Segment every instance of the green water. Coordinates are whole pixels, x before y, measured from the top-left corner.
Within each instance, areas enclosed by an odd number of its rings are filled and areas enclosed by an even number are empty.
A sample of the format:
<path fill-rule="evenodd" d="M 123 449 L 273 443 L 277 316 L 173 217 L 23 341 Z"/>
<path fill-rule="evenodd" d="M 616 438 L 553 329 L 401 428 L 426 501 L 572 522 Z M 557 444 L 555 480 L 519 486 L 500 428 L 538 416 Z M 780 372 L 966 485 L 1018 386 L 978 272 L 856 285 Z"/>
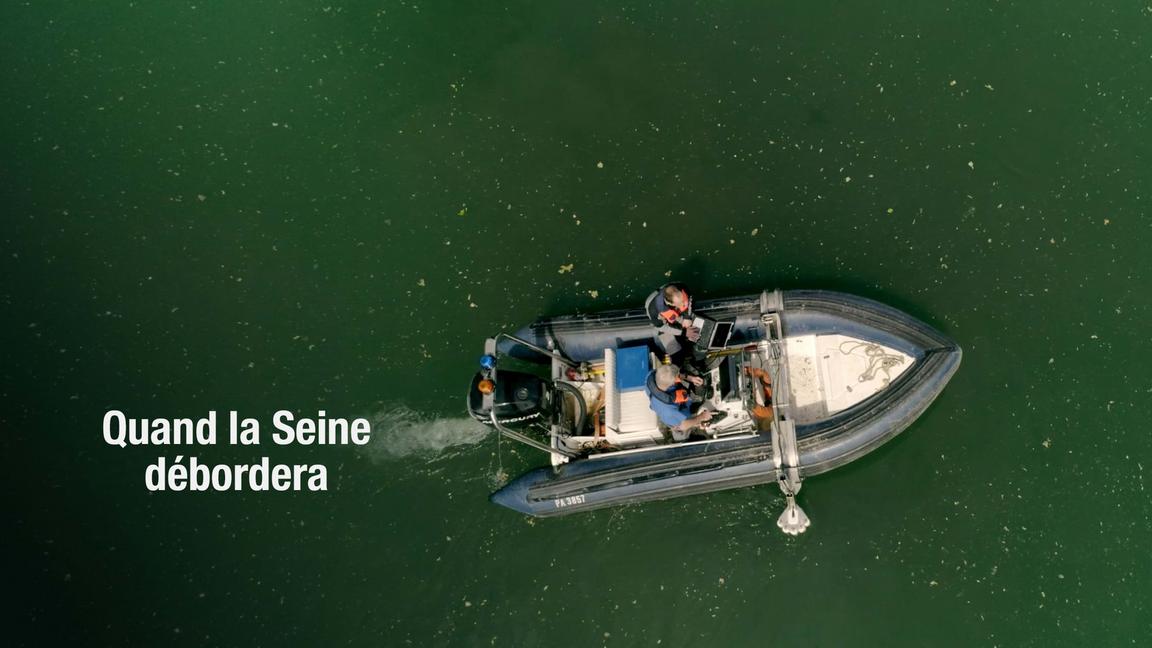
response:
<path fill-rule="evenodd" d="M 5 632 L 9 645 L 998 646 L 1143 645 L 1152 632 L 1152 510 L 1145 484 L 1150 465 L 1149 297 L 1152 11 L 1142 3 L 709 2 L 623 3 L 152 3 L 116 1 L 7 3 L 0 7 L 0 144 L 3 486 L 7 495 Z M 940 328 L 964 346 L 965 362 L 939 400 L 905 435 L 859 462 L 807 482 L 800 499 L 814 524 L 804 537 L 787 538 L 774 525 L 782 505 L 774 488 L 753 488 L 536 522 L 486 502 L 500 468 L 514 475 L 546 461 L 534 451 L 502 446 L 464 419 L 462 397 L 484 337 L 542 316 L 636 305 L 670 273 L 710 298 L 784 287 L 851 291 L 896 306 Z M 101 418 L 111 408 L 139 417 L 195 417 L 235 409 L 268 427 L 276 409 L 372 419 L 373 443 L 362 447 L 113 448 L 102 441 Z M 180 453 L 215 463 L 325 463 L 330 475 L 326 493 L 148 493 L 142 480 L 148 463 Z"/>

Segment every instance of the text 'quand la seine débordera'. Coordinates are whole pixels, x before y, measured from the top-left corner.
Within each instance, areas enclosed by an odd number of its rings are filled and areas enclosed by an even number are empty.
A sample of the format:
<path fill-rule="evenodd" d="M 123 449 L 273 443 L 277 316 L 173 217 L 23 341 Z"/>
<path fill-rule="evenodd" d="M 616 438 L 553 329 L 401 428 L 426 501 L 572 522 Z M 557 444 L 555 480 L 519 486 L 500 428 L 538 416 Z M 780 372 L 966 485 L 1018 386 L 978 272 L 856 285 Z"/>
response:
<path fill-rule="evenodd" d="M 321 464 L 271 464 L 269 457 L 261 457 L 259 463 L 205 465 L 192 455 L 185 466 L 183 454 L 170 463 L 161 456 L 145 470 L 145 484 L 149 491 L 242 491 L 294 490 L 327 491 L 327 468 Z M 131 418 L 119 410 L 109 410 L 103 418 L 103 435 L 106 443 L 123 448 L 129 446 L 216 445 L 218 438 L 217 412 L 211 410 L 207 416 L 196 420 L 188 418 Z M 297 420 L 289 410 L 278 410 L 273 417 L 273 442 L 279 445 L 365 445 L 370 441 L 371 427 L 366 419 L 329 418 L 321 409 L 316 419 L 304 418 Z M 255 418 L 240 418 L 235 410 L 228 413 L 228 444 L 250 446 L 260 444 L 260 424 Z"/>

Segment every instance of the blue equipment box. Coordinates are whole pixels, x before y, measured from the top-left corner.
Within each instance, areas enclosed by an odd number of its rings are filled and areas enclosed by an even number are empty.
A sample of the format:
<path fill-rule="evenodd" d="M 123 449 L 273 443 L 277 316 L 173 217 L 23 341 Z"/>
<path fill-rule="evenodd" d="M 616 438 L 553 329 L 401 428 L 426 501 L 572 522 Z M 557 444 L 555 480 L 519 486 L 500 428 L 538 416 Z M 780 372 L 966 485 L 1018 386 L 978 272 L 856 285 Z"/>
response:
<path fill-rule="evenodd" d="M 644 388 L 647 377 L 650 370 L 649 351 L 647 346 L 639 347 L 623 348 L 616 350 L 616 387 L 621 392 L 634 389 Z"/>

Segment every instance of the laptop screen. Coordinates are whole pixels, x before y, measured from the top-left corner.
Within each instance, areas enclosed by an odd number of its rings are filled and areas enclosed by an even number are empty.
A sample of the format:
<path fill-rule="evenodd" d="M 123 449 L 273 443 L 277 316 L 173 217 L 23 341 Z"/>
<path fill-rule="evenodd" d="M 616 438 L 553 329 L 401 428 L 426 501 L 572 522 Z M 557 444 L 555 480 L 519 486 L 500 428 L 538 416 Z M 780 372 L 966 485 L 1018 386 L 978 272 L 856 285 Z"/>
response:
<path fill-rule="evenodd" d="M 726 345 L 731 334 L 734 324 L 731 322 L 717 322 L 711 338 L 708 342 L 708 348 L 721 348 Z"/>

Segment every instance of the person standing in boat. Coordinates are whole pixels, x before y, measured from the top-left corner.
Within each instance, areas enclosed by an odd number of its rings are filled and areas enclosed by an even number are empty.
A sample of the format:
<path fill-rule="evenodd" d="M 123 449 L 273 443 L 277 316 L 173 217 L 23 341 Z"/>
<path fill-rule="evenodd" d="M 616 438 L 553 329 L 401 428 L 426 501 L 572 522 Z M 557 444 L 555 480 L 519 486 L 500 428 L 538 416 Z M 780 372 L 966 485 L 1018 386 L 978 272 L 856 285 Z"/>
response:
<path fill-rule="evenodd" d="M 661 429 L 668 441 L 686 441 L 691 434 L 702 431 L 701 426 L 713 418 L 713 411 L 704 408 L 693 414 L 693 408 L 699 404 L 700 398 L 693 398 L 692 387 L 703 387 L 703 379 L 698 376 L 682 375 L 678 367 L 671 364 L 665 364 L 650 372 L 646 381 L 646 390 L 648 394 L 651 408 L 656 414 L 661 424 Z"/>
<path fill-rule="evenodd" d="M 697 358 L 695 344 L 700 336 L 700 331 L 693 326 L 692 299 L 685 284 L 675 282 L 664 285 L 649 295 L 645 303 L 645 309 L 656 331 L 656 342 L 675 365 L 688 365 L 703 358 Z"/>

